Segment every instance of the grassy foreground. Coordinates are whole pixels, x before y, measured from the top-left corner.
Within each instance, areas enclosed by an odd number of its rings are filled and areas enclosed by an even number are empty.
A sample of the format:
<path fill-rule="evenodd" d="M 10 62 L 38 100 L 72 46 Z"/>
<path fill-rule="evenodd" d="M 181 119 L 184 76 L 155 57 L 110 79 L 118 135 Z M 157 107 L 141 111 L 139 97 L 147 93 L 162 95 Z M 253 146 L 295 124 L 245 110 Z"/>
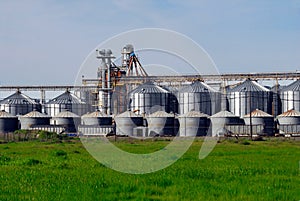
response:
<path fill-rule="evenodd" d="M 79 141 L 59 143 L 31 142 L 0 144 L 0 201 L 13 200 L 81 200 L 85 201 L 106 200 L 216 200 L 300 200 L 300 141 L 269 141 L 245 143 L 229 141 L 220 141 L 209 156 L 202 160 L 197 159 L 202 142 L 196 140 L 187 153 L 173 165 L 163 170 L 154 173 L 143 175 L 132 175 L 120 173 L 105 167 L 92 158 Z M 125 141 L 115 142 L 120 147 L 125 150 L 138 153 L 154 151 L 164 147 L 169 141 Z"/>

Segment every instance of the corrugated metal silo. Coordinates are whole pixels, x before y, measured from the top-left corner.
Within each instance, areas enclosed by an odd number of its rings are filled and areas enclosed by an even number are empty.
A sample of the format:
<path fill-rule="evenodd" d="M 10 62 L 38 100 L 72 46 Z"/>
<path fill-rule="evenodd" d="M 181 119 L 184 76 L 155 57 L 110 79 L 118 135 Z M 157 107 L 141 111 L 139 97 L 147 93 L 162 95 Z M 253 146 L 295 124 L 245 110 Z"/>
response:
<path fill-rule="evenodd" d="M 86 114 L 81 117 L 83 126 L 84 125 L 89 125 L 93 126 L 98 125 L 96 126 L 108 125 L 112 125 L 112 117 L 99 111 L 97 111 L 95 112 Z"/>
<path fill-rule="evenodd" d="M 300 80 L 298 80 L 285 87 L 280 91 L 280 95 L 282 103 L 282 112 L 284 112 L 293 109 L 299 111 L 300 111 Z"/>
<path fill-rule="evenodd" d="M 124 135 L 133 136 L 133 132 L 134 128 L 141 126 L 143 126 L 143 117 L 130 111 L 127 111 L 118 115 L 114 118 L 116 125 L 116 134 L 119 135 Z"/>
<path fill-rule="evenodd" d="M 168 101 L 169 105 L 169 109 L 168 112 L 170 112 L 178 114 L 179 110 L 178 111 L 179 107 L 178 96 L 178 91 L 179 91 L 177 87 L 171 86 L 167 86 L 169 87 L 164 87 L 168 92 L 169 90 L 169 97 Z"/>
<path fill-rule="evenodd" d="M 251 125 L 251 123 L 252 121 L 252 125 L 263 125 L 263 130 L 259 132 L 260 134 L 273 135 L 274 135 L 274 117 L 271 115 L 267 113 L 257 109 L 251 112 L 251 122 L 250 121 L 250 114 L 248 114 L 244 116 L 244 120 L 246 125 Z"/>
<path fill-rule="evenodd" d="M 272 92 L 268 89 L 267 88 L 260 85 L 255 81 L 248 79 L 247 80 L 243 82 L 235 87 L 229 90 L 228 94 L 229 104 L 229 111 L 238 116 L 242 117 L 247 114 L 256 109 L 259 109 L 270 114 L 272 113 Z"/>
<path fill-rule="evenodd" d="M 76 132 L 77 130 L 78 125 L 80 125 L 80 120 L 81 122 L 80 116 L 79 116 L 76 114 L 69 111 L 63 111 L 55 116 L 51 119 L 50 124 L 53 125 L 63 126 L 65 127 L 67 132 Z"/>
<path fill-rule="evenodd" d="M 227 134 L 228 131 L 225 129 L 226 125 L 242 125 L 243 123 L 239 116 L 235 115 L 232 113 L 228 111 L 223 110 L 209 117 L 211 121 L 212 127 L 212 136 L 221 136 L 225 134 Z"/>
<path fill-rule="evenodd" d="M 207 135 L 210 123 L 210 120 L 207 118 L 210 117 L 206 114 L 202 113 L 198 111 L 191 111 L 179 116 L 180 130 L 180 136 L 189 136 L 187 137 L 194 136 L 205 136 Z"/>
<path fill-rule="evenodd" d="M 3 110 L 1 111 L 0 112 L 0 133 L 4 133 L 13 132 L 18 129 L 18 118 L 15 116 L 10 114 Z"/>
<path fill-rule="evenodd" d="M 295 110 L 289 110 L 285 112 L 280 115 L 277 116 L 277 120 L 280 126 L 281 125 L 300 125 L 300 112 Z"/>
<path fill-rule="evenodd" d="M 35 126 L 44 125 L 50 125 L 50 121 L 51 117 L 42 113 L 41 113 L 37 111 L 33 111 L 29 113 L 20 117 L 21 129 L 29 129 Z"/>
<path fill-rule="evenodd" d="M 295 110 L 288 110 L 282 114 L 277 116 L 277 121 L 279 125 L 279 129 L 282 133 L 282 131 L 287 134 L 299 134 L 300 132 L 300 112 Z"/>
<path fill-rule="evenodd" d="M 148 136 L 165 135 L 176 135 L 178 130 L 178 127 L 176 130 L 175 123 L 175 115 L 164 111 L 158 111 L 151 114 L 146 117 L 148 126 Z"/>
<path fill-rule="evenodd" d="M 182 114 L 186 113 L 193 110 L 202 112 L 209 115 L 215 114 L 216 112 L 220 111 L 221 103 L 221 96 L 220 92 L 217 91 L 203 82 L 199 81 L 197 81 L 193 83 L 180 89 L 178 93 L 179 109 L 179 113 Z"/>
<path fill-rule="evenodd" d="M 69 111 L 81 116 L 82 115 L 87 113 L 88 111 L 89 113 L 90 105 L 82 101 L 76 96 L 70 92 L 68 91 L 67 91 L 62 94 L 51 100 L 45 104 L 45 109 L 47 114 L 53 117 L 54 116 L 55 116 L 61 112 L 65 111 Z"/>
<path fill-rule="evenodd" d="M 282 104 L 280 96 L 280 90 L 283 88 L 278 84 L 274 85 L 271 89 L 271 90 L 273 94 L 272 112 L 273 116 L 277 116 L 282 113 Z"/>
<path fill-rule="evenodd" d="M 17 92 L 13 94 L 1 101 L 0 102 L 0 109 L 5 111 L 13 115 L 23 115 L 34 110 L 40 111 L 41 109 L 41 105 L 34 100 L 32 99 L 28 96 L 24 94 L 19 91 L 17 91 Z"/>
<path fill-rule="evenodd" d="M 130 104 L 130 109 L 133 111 L 137 111 L 138 114 L 147 114 L 152 113 L 159 110 L 169 111 L 169 92 L 165 89 L 151 82 L 147 82 L 141 85 L 140 85 L 129 93 L 130 101 L 129 106 Z"/>

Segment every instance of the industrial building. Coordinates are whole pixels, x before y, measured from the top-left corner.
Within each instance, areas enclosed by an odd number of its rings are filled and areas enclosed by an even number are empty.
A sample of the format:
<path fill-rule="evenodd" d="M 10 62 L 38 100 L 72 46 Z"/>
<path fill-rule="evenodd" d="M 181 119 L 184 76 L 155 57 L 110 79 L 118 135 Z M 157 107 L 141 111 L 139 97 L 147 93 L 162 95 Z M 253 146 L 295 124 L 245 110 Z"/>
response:
<path fill-rule="evenodd" d="M 114 63 L 115 57 L 110 49 L 96 51 L 95 56 L 99 61 L 99 66 L 95 66 L 96 78 L 82 78 L 82 86 L 1 86 L 0 91 L 16 92 L 7 97 L 0 97 L 0 109 L 2 110 L 0 118 L 0 133 L 11 132 L 18 129 L 39 129 L 63 132 L 70 132 L 91 135 L 103 135 L 115 133 L 119 135 L 135 135 L 148 136 L 167 135 L 192 136 L 254 134 L 271 136 L 277 133 L 285 134 L 290 133 L 296 134 L 300 132 L 299 120 L 300 100 L 300 73 L 254 73 L 211 75 L 154 76 L 148 75 L 135 53 L 133 45 L 126 45 L 122 50 L 122 60 L 120 66 Z M 45 91 L 61 91 L 60 96 L 50 97 L 46 102 Z M 26 91 L 41 92 L 40 98 L 33 99 L 26 95 Z M 275 86 L 263 86 L 260 81 L 272 81 L 276 82 Z M 280 81 L 293 81 L 293 83 L 284 86 L 277 83 Z M 292 124 L 287 123 L 292 119 Z M 79 98 L 74 94 L 80 94 Z"/>

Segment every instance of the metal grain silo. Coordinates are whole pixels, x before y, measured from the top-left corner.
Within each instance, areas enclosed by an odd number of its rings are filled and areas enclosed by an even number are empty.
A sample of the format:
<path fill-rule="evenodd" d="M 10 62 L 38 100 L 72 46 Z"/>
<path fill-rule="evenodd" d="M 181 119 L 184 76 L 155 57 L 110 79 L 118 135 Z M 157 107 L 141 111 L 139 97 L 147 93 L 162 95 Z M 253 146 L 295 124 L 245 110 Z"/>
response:
<path fill-rule="evenodd" d="M 300 80 L 298 80 L 294 82 L 280 90 L 280 96 L 282 104 L 282 111 L 284 112 L 293 109 L 299 111 L 300 111 Z"/>
<path fill-rule="evenodd" d="M 99 111 L 94 111 L 96 112 L 88 113 L 86 114 L 81 117 L 82 121 L 82 125 L 98 126 L 107 125 L 112 125 L 112 117 Z"/>
<path fill-rule="evenodd" d="M 24 94 L 23 94 L 19 91 L 17 91 L 17 92 L 13 94 L 1 101 L 0 102 L 0 109 L 5 111 L 13 115 L 23 115 L 34 110 L 36 110 L 40 111 L 41 109 L 41 105 L 34 100 L 32 99 L 28 96 Z"/>
<path fill-rule="evenodd" d="M 69 111 L 63 111 L 52 118 L 50 122 L 51 125 L 56 125 L 65 127 L 66 131 L 69 132 L 76 132 L 77 130 L 77 128 L 80 123 L 80 116 L 79 116 L 76 114 Z"/>
<path fill-rule="evenodd" d="M 133 111 L 137 111 L 137 114 L 147 114 L 152 113 L 159 110 L 169 111 L 169 92 L 165 89 L 151 82 L 147 82 L 145 83 L 140 85 L 129 93 L 130 101 L 129 100 L 130 109 Z"/>
<path fill-rule="evenodd" d="M 151 114 L 146 117 L 148 126 L 148 136 L 165 135 L 176 135 L 178 130 L 178 129 L 175 128 L 175 115 L 164 111 L 158 111 Z"/>
<path fill-rule="evenodd" d="M 300 125 L 300 112 L 295 110 L 289 110 L 277 116 L 277 120 L 279 125 Z"/>
<path fill-rule="evenodd" d="M 180 89 L 178 93 L 179 109 L 179 113 L 182 114 L 186 113 L 193 110 L 202 112 L 206 114 L 210 115 L 214 114 L 220 110 L 221 104 L 221 94 L 217 91 L 203 82 L 199 81 L 197 81 L 193 83 Z"/>
<path fill-rule="evenodd" d="M 7 112 L 3 110 L 1 111 L 0 112 L 0 133 L 6 133 L 13 132 L 18 129 L 18 118 L 16 116 L 12 115 Z"/>
<path fill-rule="evenodd" d="M 212 136 L 221 136 L 225 134 L 227 134 L 226 125 L 242 125 L 243 123 L 243 121 L 238 117 L 240 116 L 235 115 L 232 113 L 228 111 L 223 110 L 209 117 L 211 121 L 212 129 Z"/>
<path fill-rule="evenodd" d="M 116 125 L 116 134 L 119 135 L 124 135 L 133 136 L 133 132 L 134 128 L 141 126 L 143 126 L 143 117 L 131 111 L 127 111 L 118 115 L 114 118 Z"/>
<path fill-rule="evenodd" d="M 194 136 L 205 136 L 207 135 L 210 123 L 210 120 L 207 118 L 210 117 L 206 114 L 202 113 L 198 111 L 191 111 L 179 116 L 180 130 L 180 136 L 189 136 L 187 137 Z"/>
<path fill-rule="evenodd" d="M 233 88 L 229 90 L 228 94 L 229 104 L 229 111 L 238 116 L 242 117 L 247 114 L 256 109 L 257 109 L 261 110 L 270 114 L 272 113 L 272 92 L 268 89 L 267 88 L 260 85 L 255 81 L 248 79 L 247 80 L 241 83 Z"/>
<path fill-rule="evenodd" d="M 82 115 L 87 113 L 88 111 L 89 113 L 90 105 L 82 101 L 76 96 L 70 92 L 68 91 L 67 91 L 62 94 L 51 100 L 45 104 L 45 110 L 47 114 L 51 116 L 55 116 L 61 112 L 65 111 L 69 111 L 81 116 Z"/>
<path fill-rule="evenodd" d="M 287 134 L 299 134 L 300 132 L 300 112 L 295 110 L 288 110 L 282 114 L 277 116 L 277 121 L 279 125 L 279 128 L 280 132 L 283 132 Z"/>
<path fill-rule="evenodd" d="M 272 103 L 272 112 L 273 116 L 277 116 L 282 113 L 282 104 L 280 96 L 280 92 L 282 88 L 283 87 L 278 84 L 274 85 L 271 89 L 272 93 L 273 93 L 272 98 L 273 96 Z"/>
<path fill-rule="evenodd" d="M 244 120 L 246 125 L 254 125 L 252 126 L 259 125 L 263 125 L 263 130 L 261 130 L 259 134 L 274 135 L 274 117 L 271 115 L 267 113 L 257 109 L 253 111 L 252 110 L 251 114 L 252 115 L 248 114 L 244 116 Z M 251 122 L 250 120 L 251 118 Z"/>
<path fill-rule="evenodd" d="M 37 111 L 33 111 L 29 113 L 20 117 L 21 129 L 29 129 L 35 126 L 44 125 L 50 125 L 50 121 L 51 117 L 45 114 L 41 113 Z"/>

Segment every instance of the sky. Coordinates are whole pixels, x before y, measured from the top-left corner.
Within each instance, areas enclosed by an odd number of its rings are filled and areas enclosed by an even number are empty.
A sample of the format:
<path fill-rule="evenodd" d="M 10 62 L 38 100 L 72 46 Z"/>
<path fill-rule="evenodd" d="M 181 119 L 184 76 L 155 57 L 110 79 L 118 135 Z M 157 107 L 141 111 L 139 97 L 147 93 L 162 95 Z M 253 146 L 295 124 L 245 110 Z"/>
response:
<path fill-rule="evenodd" d="M 175 31 L 184 34 L 199 44 L 208 53 L 215 63 L 220 73 L 249 72 L 281 72 L 286 71 L 293 72 L 300 69 L 300 0 L 228 0 L 224 1 L 214 0 L 193 0 L 189 1 L 175 0 L 147 0 L 143 1 L 139 0 L 82 1 L 76 0 L 72 1 L 46 0 L 41 1 L 35 0 L 1 0 L 0 5 L 0 85 L 56 85 L 73 84 L 81 65 L 89 53 L 100 43 L 117 34 L 134 29 L 149 28 L 161 28 Z"/>

